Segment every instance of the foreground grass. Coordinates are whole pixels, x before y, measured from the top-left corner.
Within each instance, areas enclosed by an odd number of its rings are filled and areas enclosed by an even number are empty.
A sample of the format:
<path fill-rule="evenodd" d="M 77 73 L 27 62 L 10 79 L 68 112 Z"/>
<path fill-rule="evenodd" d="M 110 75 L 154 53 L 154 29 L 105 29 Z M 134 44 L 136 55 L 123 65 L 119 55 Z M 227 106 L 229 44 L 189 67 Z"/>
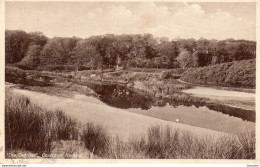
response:
<path fill-rule="evenodd" d="M 5 108 L 5 134 L 6 150 L 25 150 L 40 154 L 44 152 L 45 153 L 50 153 L 53 148 L 52 144 L 54 141 L 74 139 L 77 139 L 78 135 L 77 122 L 69 117 L 65 116 L 62 111 L 56 111 L 54 112 L 46 110 L 37 105 L 31 103 L 29 99 L 25 97 L 21 96 L 14 95 L 11 91 L 7 89 L 6 91 Z"/>
<path fill-rule="evenodd" d="M 238 136 L 225 135 L 217 136 L 209 136 L 199 137 L 189 132 L 178 129 L 173 130 L 168 127 L 164 128 L 159 126 L 154 126 L 149 129 L 147 135 L 140 138 L 132 138 L 126 143 L 121 141 L 117 138 L 113 138 L 100 128 L 96 128 L 93 124 L 87 126 L 88 131 L 84 131 L 83 138 L 86 147 L 91 150 L 97 155 L 107 158 L 121 158 L 125 159 L 130 158 L 141 158 L 164 159 L 255 159 L 255 137 L 254 132 L 245 132 Z"/>
<path fill-rule="evenodd" d="M 21 150 L 39 153 L 50 153 L 53 149 L 53 143 L 66 140 L 82 141 L 87 149 L 93 154 L 103 158 L 122 158 L 127 159 L 150 158 L 193 159 L 255 159 L 255 132 L 244 132 L 240 135 L 201 136 L 197 136 L 192 133 L 178 129 L 171 129 L 168 127 L 154 126 L 149 129 L 147 133 L 140 137 L 132 137 L 128 142 L 124 142 L 108 133 L 103 127 L 92 123 L 88 123 L 81 129 L 76 121 L 65 115 L 60 111 L 48 111 L 39 106 L 32 104 L 28 98 L 16 95 L 7 89 L 6 94 L 5 107 L 5 138 L 7 151 L 17 150 Z"/>

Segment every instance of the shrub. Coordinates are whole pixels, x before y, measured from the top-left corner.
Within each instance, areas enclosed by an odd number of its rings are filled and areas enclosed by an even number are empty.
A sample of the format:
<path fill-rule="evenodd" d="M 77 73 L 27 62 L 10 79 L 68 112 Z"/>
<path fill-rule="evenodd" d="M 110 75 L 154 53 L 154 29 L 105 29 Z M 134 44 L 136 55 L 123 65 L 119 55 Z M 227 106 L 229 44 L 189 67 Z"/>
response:
<path fill-rule="evenodd" d="M 160 74 L 160 78 L 162 79 L 166 79 L 171 78 L 172 74 L 168 71 L 162 71 Z"/>
<path fill-rule="evenodd" d="M 191 68 L 187 70 L 182 74 L 181 79 L 187 82 L 198 84 L 212 85 L 221 86 L 238 87 L 255 88 L 256 76 L 256 61 L 255 59 L 251 59 L 249 60 L 238 61 L 204 67 L 195 68 Z"/>
<path fill-rule="evenodd" d="M 39 73 L 34 73 L 30 71 L 26 71 L 16 67 L 6 67 L 5 70 L 5 81 L 8 82 L 18 84 L 20 84 L 32 86 L 50 86 L 53 84 L 49 82 L 52 78 L 52 77 L 42 75 Z M 43 79 L 43 81 L 38 79 L 41 78 Z"/>

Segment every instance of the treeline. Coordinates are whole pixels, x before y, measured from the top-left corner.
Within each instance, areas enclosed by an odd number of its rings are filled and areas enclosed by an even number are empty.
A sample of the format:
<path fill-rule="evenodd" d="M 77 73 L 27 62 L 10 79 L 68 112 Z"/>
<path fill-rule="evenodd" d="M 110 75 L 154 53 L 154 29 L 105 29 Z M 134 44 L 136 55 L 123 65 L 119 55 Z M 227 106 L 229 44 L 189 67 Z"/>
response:
<path fill-rule="evenodd" d="M 90 37 L 85 39 L 75 37 L 69 38 L 53 37 L 55 38 L 47 38 L 42 32 L 36 32 L 28 33 L 18 30 L 5 30 L 5 58 L 6 64 L 12 64 L 27 69 L 43 69 L 48 70 L 60 68 L 65 70 L 70 68 L 75 70 L 92 69 L 102 69 L 119 67 L 126 68 L 138 67 L 141 68 L 181 68 L 204 66 L 239 60 L 256 58 L 256 42 L 252 41 L 228 39 L 222 41 L 202 39 L 197 40 L 193 39 L 178 39 L 170 41 L 166 38 L 154 38 L 151 34 L 121 35 L 116 35 L 110 34 Z"/>

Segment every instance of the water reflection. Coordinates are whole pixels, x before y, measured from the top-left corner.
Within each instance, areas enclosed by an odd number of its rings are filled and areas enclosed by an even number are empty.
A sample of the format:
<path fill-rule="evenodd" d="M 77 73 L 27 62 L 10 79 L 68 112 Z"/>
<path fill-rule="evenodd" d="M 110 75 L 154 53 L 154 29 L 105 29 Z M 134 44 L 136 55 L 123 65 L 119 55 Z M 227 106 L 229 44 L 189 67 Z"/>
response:
<path fill-rule="evenodd" d="M 198 103 L 186 102 L 182 101 L 170 100 L 159 99 L 154 97 L 152 97 L 142 92 L 132 90 L 123 85 L 111 84 L 98 84 L 88 83 L 87 85 L 91 88 L 98 94 L 100 95 L 100 100 L 106 104 L 110 106 L 119 108 L 124 109 L 134 108 L 138 108 L 142 110 L 147 110 L 151 108 L 152 107 L 165 107 L 168 103 L 171 107 L 176 108 L 179 106 L 184 106 L 190 108 L 188 107 L 194 106 L 198 108 L 204 106 L 205 106 L 212 111 L 217 111 L 231 116 L 238 117 L 244 120 L 255 122 L 256 117 L 254 111 L 247 110 L 226 106 L 225 105 L 207 104 L 203 105 Z"/>
<path fill-rule="evenodd" d="M 127 89 L 126 86 L 119 85 L 113 84 L 108 84 L 104 85 L 100 84 L 88 84 L 89 87 L 93 89 L 96 93 L 100 95 L 100 100 L 110 106 L 111 106 L 124 109 L 135 108 L 139 108 L 143 110 L 147 110 L 150 109 L 155 102 L 155 100 L 149 96 L 144 94 L 138 93 L 130 89 Z"/>

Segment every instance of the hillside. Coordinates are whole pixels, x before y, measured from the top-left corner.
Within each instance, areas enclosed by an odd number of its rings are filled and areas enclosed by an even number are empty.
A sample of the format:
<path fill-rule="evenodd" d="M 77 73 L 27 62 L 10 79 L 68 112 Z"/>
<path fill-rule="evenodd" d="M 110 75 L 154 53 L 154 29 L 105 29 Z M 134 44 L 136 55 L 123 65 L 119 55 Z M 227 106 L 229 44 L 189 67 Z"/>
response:
<path fill-rule="evenodd" d="M 234 87 L 255 88 L 256 72 L 256 59 L 251 59 L 249 60 L 237 61 L 204 67 L 192 68 L 187 69 L 181 76 L 181 80 L 192 83 L 197 84 L 210 85 L 221 86 Z"/>

